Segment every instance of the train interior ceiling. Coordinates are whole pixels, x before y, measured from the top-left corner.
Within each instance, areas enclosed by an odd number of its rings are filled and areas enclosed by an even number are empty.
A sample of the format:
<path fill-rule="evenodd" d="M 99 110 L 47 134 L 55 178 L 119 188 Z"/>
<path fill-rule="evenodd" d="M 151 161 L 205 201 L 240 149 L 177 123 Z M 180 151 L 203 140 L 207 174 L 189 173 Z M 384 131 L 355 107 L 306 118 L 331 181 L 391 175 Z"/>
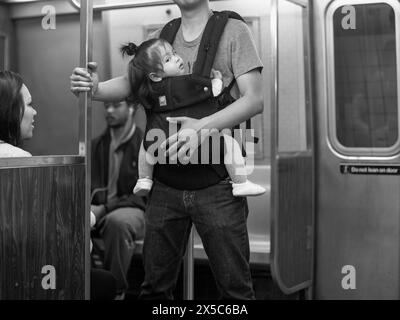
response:
<path fill-rule="evenodd" d="M 233 10 L 242 16 L 252 33 L 264 67 L 263 73 L 264 112 L 252 118 L 253 134 L 260 139 L 254 147 L 254 167 L 250 180 L 272 190 L 261 196 L 249 198 L 248 228 L 250 240 L 250 262 L 257 299 L 400 299 L 400 204 L 398 200 L 400 182 L 396 174 L 389 174 L 399 166 L 400 143 L 398 131 L 399 56 L 400 2 L 396 0 L 209 0 L 212 10 Z M 42 1 L 0 1 L 0 69 L 9 69 L 20 73 L 30 90 L 38 112 L 34 138 L 22 145 L 41 163 L 50 163 L 58 157 L 80 154 L 80 109 L 77 98 L 70 91 L 70 74 L 80 63 L 82 27 L 78 0 Z M 100 80 L 116 77 L 126 72 L 129 57 L 122 57 L 119 51 L 122 44 L 129 42 L 140 43 L 152 32 L 179 15 L 179 9 L 170 1 L 132 1 L 126 0 L 94 0 L 93 23 L 93 61 L 97 61 Z M 218 295 L 200 238 L 194 234 L 194 298 L 211 299 Z M 129 276 L 131 298 L 137 296 L 143 273 L 141 256 L 142 242 L 138 241 Z M 92 138 L 100 135 L 106 128 L 103 103 L 93 101 L 91 123 Z M 36 174 L 69 175 L 83 186 L 85 167 L 81 162 L 70 171 L 40 172 Z M 93 266 L 102 267 L 102 242 L 96 240 Z M 139 110 L 135 115 L 136 124 L 144 130 L 146 121 L 144 110 Z M 12 173 L 0 168 L 0 176 L 18 180 L 22 172 Z M 183 298 L 185 275 L 182 271 L 176 295 Z M 87 223 L 82 219 L 77 239 L 83 241 Z M 74 297 L 87 298 L 87 287 L 79 286 Z M 38 297 L 64 298 L 66 293 L 58 293 Z M 77 260 L 85 261 L 84 251 L 79 251 Z M 357 276 L 357 289 L 352 277 L 352 269 Z M 69 208 L 75 212 L 85 209 L 78 206 Z M 3 288 L 0 298 L 10 292 Z M 379 174 L 364 174 L 376 169 Z M 352 13 L 356 18 L 352 29 Z M 47 15 L 53 12 L 54 22 Z M 65 188 L 74 195 L 74 188 Z"/>

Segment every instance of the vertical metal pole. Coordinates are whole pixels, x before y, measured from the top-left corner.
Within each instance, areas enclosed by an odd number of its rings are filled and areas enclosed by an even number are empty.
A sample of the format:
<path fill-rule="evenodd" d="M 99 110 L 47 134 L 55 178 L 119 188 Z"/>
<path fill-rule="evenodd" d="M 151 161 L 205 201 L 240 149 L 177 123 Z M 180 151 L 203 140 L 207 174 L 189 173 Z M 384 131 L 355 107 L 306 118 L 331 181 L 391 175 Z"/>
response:
<path fill-rule="evenodd" d="M 279 101 L 279 31 L 278 0 L 271 0 L 270 22 L 271 24 L 271 71 L 270 75 L 271 81 L 271 147 L 273 153 L 270 155 L 276 157 L 279 151 L 279 110 L 278 105 Z"/>
<path fill-rule="evenodd" d="M 91 197 L 90 193 L 91 185 L 91 133 L 92 129 L 91 122 L 91 93 L 79 93 L 79 155 L 85 158 L 85 299 L 90 300 L 90 213 Z M 80 19 L 80 67 L 85 68 L 87 67 L 88 63 L 92 58 L 92 43 L 93 36 L 92 32 L 93 18 L 93 5 L 92 0 L 81 0 Z"/>
<path fill-rule="evenodd" d="M 184 258 L 184 273 L 183 277 L 184 285 L 183 296 L 184 300 L 194 300 L 194 231 L 192 227 L 188 241 L 187 246 L 186 252 Z"/>
<path fill-rule="evenodd" d="M 279 89 L 279 49 L 278 45 L 279 29 L 278 0 L 270 0 L 270 34 L 271 38 L 270 73 L 270 109 L 271 115 L 270 119 L 271 137 L 271 154 L 270 158 L 271 172 L 271 191 L 270 202 L 271 222 L 270 226 L 271 242 L 271 252 L 270 256 L 271 262 L 271 273 L 275 281 L 278 267 L 276 259 L 277 257 L 276 247 L 277 241 L 278 212 L 279 208 L 278 195 L 278 164 L 279 142 Z"/>
<path fill-rule="evenodd" d="M 312 300 L 314 293 L 314 283 L 315 261 L 315 236 L 316 232 L 315 219 L 315 204 L 316 202 L 315 197 L 316 193 L 315 188 L 315 147 L 314 138 L 315 134 L 314 129 L 314 114 L 313 91 L 314 86 L 312 61 L 314 60 L 313 57 L 312 44 L 313 22 L 312 18 L 313 12 L 312 2 L 308 0 L 308 5 L 303 10 L 303 26 L 305 57 L 305 82 L 307 121 L 306 119 L 307 131 L 307 150 L 311 151 L 312 157 L 312 215 L 311 219 L 312 241 L 312 254 L 311 262 L 312 260 L 311 275 L 311 286 L 305 289 L 305 299 Z"/>
<path fill-rule="evenodd" d="M 303 29 L 304 60 L 305 86 L 306 110 L 306 127 L 307 151 L 313 150 L 313 120 L 312 97 L 312 79 L 311 56 L 311 23 L 310 19 L 311 11 L 310 5 L 302 9 Z"/>

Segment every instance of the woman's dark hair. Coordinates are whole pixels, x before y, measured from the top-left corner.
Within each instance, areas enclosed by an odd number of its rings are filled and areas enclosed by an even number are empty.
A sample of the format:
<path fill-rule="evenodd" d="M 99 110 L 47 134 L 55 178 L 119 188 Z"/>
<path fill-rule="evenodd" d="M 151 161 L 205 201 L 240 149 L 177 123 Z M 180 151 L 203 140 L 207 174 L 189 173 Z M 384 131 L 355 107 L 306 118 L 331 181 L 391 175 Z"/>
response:
<path fill-rule="evenodd" d="M 123 55 L 127 55 L 134 56 L 129 63 L 128 68 L 128 75 L 131 87 L 131 92 L 135 100 L 141 103 L 146 108 L 151 108 L 149 101 L 149 96 L 152 91 L 151 80 L 148 75 L 151 73 L 158 73 L 163 71 L 162 56 L 161 47 L 164 47 L 169 43 L 162 39 L 151 39 L 144 42 L 139 46 L 137 46 L 133 43 L 129 43 L 121 47 L 121 51 Z"/>
<path fill-rule="evenodd" d="M 21 134 L 20 125 L 24 112 L 24 103 L 23 98 L 20 92 L 23 84 L 22 78 L 16 73 L 9 71 L 0 71 L 0 140 L 16 146 L 20 143 Z"/>

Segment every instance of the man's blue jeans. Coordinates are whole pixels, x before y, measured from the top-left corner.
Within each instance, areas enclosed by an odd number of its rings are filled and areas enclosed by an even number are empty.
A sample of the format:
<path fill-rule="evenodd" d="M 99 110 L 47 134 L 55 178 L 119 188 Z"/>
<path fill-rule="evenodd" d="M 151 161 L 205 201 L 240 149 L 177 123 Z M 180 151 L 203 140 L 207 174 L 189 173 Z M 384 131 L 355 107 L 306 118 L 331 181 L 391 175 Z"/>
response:
<path fill-rule="evenodd" d="M 254 299 L 249 262 L 249 241 L 246 222 L 248 214 L 247 198 L 233 197 L 231 185 L 227 179 L 218 184 L 204 189 L 193 191 L 183 191 L 174 189 L 156 181 L 153 186 L 148 206 L 145 213 L 145 224 L 146 228 L 143 253 L 145 276 L 140 299 L 173 299 L 172 293 L 175 288 L 191 227 L 193 222 L 202 240 L 218 288 L 223 299 Z"/>

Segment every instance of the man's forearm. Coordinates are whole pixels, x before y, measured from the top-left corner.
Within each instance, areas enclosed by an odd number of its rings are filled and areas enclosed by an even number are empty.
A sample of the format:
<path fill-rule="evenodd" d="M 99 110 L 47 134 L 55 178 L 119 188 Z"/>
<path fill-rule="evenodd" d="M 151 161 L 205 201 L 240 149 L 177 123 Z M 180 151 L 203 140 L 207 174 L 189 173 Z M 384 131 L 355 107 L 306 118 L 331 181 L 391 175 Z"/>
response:
<path fill-rule="evenodd" d="M 260 113 L 262 113 L 263 109 L 263 99 L 262 95 L 258 94 L 253 95 L 249 94 L 240 98 L 236 101 L 230 105 L 220 111 L 202 119 L 203 122 L 202 129 L 216 129 L 221 130 L 225 128 L 231 128 L 238 124 L 239 124 Z"/>
<path fill-rule="evenodd" d="M 99 82 L 97 91 L 93 95 L 93 100 L 108 102 L 121 101 L 128 97 L 130 93 L 130 88 L 129 81 L 126 75 L 114 78 L 104 82 Z"/>

